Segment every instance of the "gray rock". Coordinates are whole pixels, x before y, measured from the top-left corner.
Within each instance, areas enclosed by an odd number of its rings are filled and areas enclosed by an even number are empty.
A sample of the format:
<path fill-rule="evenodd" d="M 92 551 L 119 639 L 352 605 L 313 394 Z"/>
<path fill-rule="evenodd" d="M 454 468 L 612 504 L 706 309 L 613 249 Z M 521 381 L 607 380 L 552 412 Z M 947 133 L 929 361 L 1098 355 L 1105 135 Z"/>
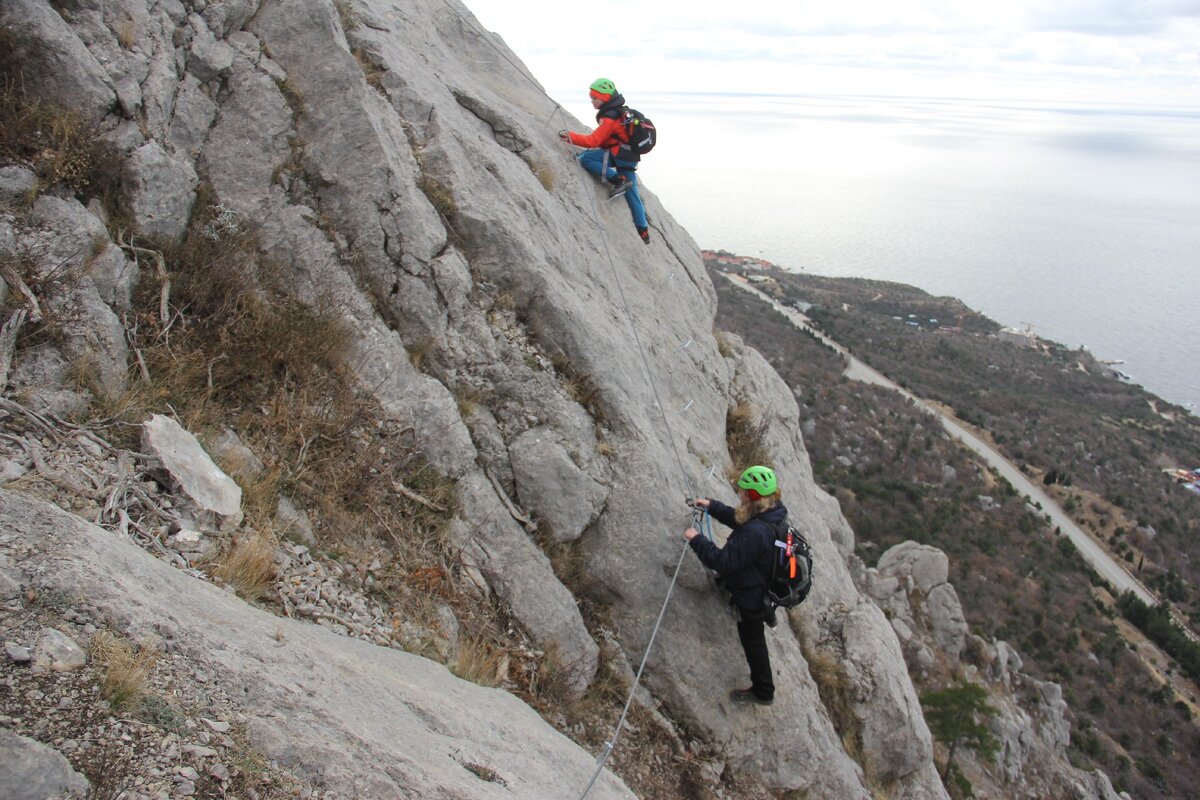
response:
<path fill-rule="evenodd" d="M 0 796 L 10 800 L 46 800 L 50 798 L 82 798 L 89 792 L 90 787 L 86 778 L 74 771 L 67 759 L 59 752 L 37 741 L 4 729 L 0 727 L 0 761 L 5 765 L 0 771 Z"/>
<path fill-rule="evenodd" d="M 132 307 L 132 295 L 140 274 L 137 263 L 125 257 L 124 252 L 115 244 L 109 243 L 90 261 L 89 272 L 101 301 L 118 311 L 129 311 Z"/>
<path fill-rule="evenodd" d="M 0 570 L 0 601 L 6 601 L 19 597 L 22 593 L 23 574 L 18 569 L 11 567 L 2 567 Z"/>
<path fill-rule="evenodd" d="M 596 672 L 599 649 L 584 625 L 574 598 L 556 577 L 548 560 L 521 528 L 503 509 L 503 503 L 489 482 L 482 475 L 470 475 L 459 483 L 462 522 L 455 526 L 456 537 L 473 563 L 487 578 L 488 583 L 544 648 L 553 648 L 560 663 L 566 670 L 571 694 L 578 696 L 587 688 Z"/>
<path fill-rule="evenodd" d="M 30 170 L 25 167 L 14 165 L 0 167 L 0 207 L 7 205 L 15 206 L 28 201 L 32 196 L 36 186 L 36 175 Z"/>
<path fill-rule="evenodd" d="M 310 548 L 317 546 L 317 540 L 310 520 L 306 512 L 296 507 L 291 499 L 281 495 L 278 502 L 276 511 L 275 532 L 283 538 Z"/>
<path fill-rule="evenodd" d="M 34 98 L 77 111 L 90 120 L 98 121 L 114 106 L 115 96 L 108 75 L 72 29 L 49 3 L 38 0 L 6 0 L 0 7 L 0 26 L 10 31 L 14 37 L 26 66 L 23 85 L 26 92 Z"/>
<path fill-rule="evenodd" d="M 5 642 L 5 652 L 8 658 L 15 663 L 24 664 L 31 662 L 32 656 L 30 649 L 11 642 Z"/>
<path fill-rule="evenodd" d="M 44 195 L 36 201 L 32 218 L 34 237 L 42 237 L 46 244 L 40 255 L 39 268 L 43 274 L 79 275 L 71 280 L 51 280 L 47 282 L 46 305 L 56 319 L 63 354 L 89 376 L 89 387 L 107 397 L 114 397 L 124 391 L 128 352 L 124 330 L 119 320 L 102 298 L 92 277 L 88 272 L 89 262 L 99 246 L 106 251 L 110 245 L 103 223 L 77 201 Z"/>
<path fill-rule="evenodd" d="M 195 158 L 201 150 L 218 111 L 217 104 L 205 94 L 197 77 L 189 74 L 181 80 L 176 95 L 167 140 L 170 151 L 177 155 Z"/>
<path fill-rule="evenodd" d="M 19 354 L 14 363 L 14 369 L 10 379 L 10 388 L 27 406 L 36 411 L 49 411 L 65 418 L 84 411 L 90 401 L 79 392 L 66 386 L 69 376 L 70 366 L 57 347 L 49 343 L 32 347 Z"/>
<path fill-rule="evenodd" d="M 207 30 L 203 30 L 192 39 L 186 69 L 203 83 L 226 75 L 232 67 L 236 51 L 224 41 L 219 41 Z"/>
<path fill-rule="evenodd" d="M 33 666 L 35 670 L 70 671 L 83 667 L 87 660 L 86 651 L 70 637 L 55 628 L 43 628 L 33 651 Z"/>
<path fill-rule="evenodd" d="M 0 484 L 14 481 L 27 474 L 28 470 L 25 466 L 15 461 L 4 459 L 0 459 Z"/>
<path fill-rule="evenodd" d="M 889 549 L 880 557 L 877 568 L 881 576 L 906 576 L 911 577 L 914 587 L 927 596 L 935 587 L 947 583 L 949 574 L 949 563 L 945 553 L 935 548 L 909 541 L 901 543 Z"/>
<path fill-rule="evenodd" d="M 227 471 L 233 477 L 245 481 L 252 480 L 264 472 L 265 466 L 261 459 L 249 448 L 245 446 L 235 432 L 227 428 L 213 438 L 208 447 L 214 457 Z"/>
<path fill-rule="evenodd" d="M 242 489 L 215 465 L 194 436 L 169 417 L 154 415 L 143 425 L 142 444 L 144 451 L 159 458 L 169 480 L 202 530 L 221 531 L 234 530 L 241 522 L 244 515 L 241 509 Z"/>
<path fill-rule="evenodd" d="M 168 155 L 157 141 L 151 140 L 136 150 L 126 162 L 131 210 L 137 230 L 143 234 L 170 242 L 179 242 L 183 237 L 195 199 L 194 191 L 199 183 L 196 171 L 189 161 L 175 159 Z"/>
<path fill-rule="evenodd" d="M 556 541 L 567 542 L 576 540 L 603 506 L 607 494 L 603 486 L 594 480 L 573 461 L 557 435 L 545 428 L 536 428 L 525 432 L 510 444 L 509 449 L 513 472 L 521 505 L 550 530 Z"/>

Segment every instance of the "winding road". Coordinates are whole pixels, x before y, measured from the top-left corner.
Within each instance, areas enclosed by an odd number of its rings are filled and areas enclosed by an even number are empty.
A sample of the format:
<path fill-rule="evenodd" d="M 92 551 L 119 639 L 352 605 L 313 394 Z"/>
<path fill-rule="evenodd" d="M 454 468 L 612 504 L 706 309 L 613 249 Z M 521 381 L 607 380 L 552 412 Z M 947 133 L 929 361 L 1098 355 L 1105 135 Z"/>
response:
<path fill-rule="evenodd" d="M 900 393 L 925 411 L 937 417 L 947 433 L 973 450 L 1031 502 L 1037 504 L 1059 530 L 1069 538 L 1085 561 L 1118 593 L 1129 591 L 1148 605 L 1157 605 L 1158 601 L 1125 567 L 1106 553 L 1097 542 L 1075 523 L 1049 495 L 1000 453 L 971 431 L 960 421 L 939 408 L 914 395 L 856 357 L 839 344 L 814 327 L 806 316 L 797 310 L 780 304 L 736 274 L 721 273 L 735 286 L 751 293 L 768 302 L 796 326 L 812 334 L 841 354 L 848 361 L 844 375 L 851 379 L 886 387 Z"/>

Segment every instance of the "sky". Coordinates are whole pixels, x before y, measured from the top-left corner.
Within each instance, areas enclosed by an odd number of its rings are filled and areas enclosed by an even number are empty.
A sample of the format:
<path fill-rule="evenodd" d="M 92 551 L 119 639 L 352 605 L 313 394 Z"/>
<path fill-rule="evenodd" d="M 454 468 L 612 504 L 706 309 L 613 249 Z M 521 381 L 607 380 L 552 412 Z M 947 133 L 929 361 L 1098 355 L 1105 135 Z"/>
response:
<path fill-rule="evenodd" d="M 622 91 L 709 92 L 784 94 L 868 94 L 898 96 L 994 98 L 1167 105 L 1200 107 L 1200 0 L 824 0 L 710 2 L 706 0 L 614 0 L 567 4 L 545 0 L 464 0 L 485 28 L 501 37 L 526 64 L 554 99 L 575 101 L 595 77 L 610 77 Z"/>

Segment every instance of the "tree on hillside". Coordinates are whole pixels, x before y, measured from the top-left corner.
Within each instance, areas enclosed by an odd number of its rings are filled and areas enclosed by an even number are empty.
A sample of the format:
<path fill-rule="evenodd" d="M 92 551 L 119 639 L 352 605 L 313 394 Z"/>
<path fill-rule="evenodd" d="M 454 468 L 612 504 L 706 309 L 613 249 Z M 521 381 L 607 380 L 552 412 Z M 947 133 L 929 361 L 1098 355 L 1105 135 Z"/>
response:
<path fill-rule="evenodd" d="M 986 721 L 995 716 L 996 712 L 987 702 L 988 695 L 985 689 L 977 684 L 964 683 L 944 690 L 923 693 L 920 699 L 925 712 L 925 718 L 934 736 L 948 746 L 949 750 L 945 767 L 941 776 L 944 783 L 949 774 L 957 747 L 961 743 L 985 758 L 992 758 L 999 744 L 986 725 Z"/>

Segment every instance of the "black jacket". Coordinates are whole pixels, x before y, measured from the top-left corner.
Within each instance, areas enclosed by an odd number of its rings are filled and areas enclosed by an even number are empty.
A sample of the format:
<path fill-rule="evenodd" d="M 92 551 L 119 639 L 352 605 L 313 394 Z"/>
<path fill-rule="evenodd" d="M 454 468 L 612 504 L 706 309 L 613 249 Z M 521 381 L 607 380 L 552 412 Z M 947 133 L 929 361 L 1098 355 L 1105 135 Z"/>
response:
<path fill-rule="evenodd" d="M 781 503 L 760 513 L 741 526 L 736 526 L 735 509 L 712 499 L 708 509 L 711 516 L 719 522 L 734 529 L 721 549 L 704 536 L 696 536 L 688 542 L 704 566 L 714 569 L 722 578 L 724 587 L 731 592 L 733 604 L 746 611 L 760 611 L 764 606 L 765 590 L 770 578 L 775 551 L 776 526 L 787 518 L 787 508 Z"/>

